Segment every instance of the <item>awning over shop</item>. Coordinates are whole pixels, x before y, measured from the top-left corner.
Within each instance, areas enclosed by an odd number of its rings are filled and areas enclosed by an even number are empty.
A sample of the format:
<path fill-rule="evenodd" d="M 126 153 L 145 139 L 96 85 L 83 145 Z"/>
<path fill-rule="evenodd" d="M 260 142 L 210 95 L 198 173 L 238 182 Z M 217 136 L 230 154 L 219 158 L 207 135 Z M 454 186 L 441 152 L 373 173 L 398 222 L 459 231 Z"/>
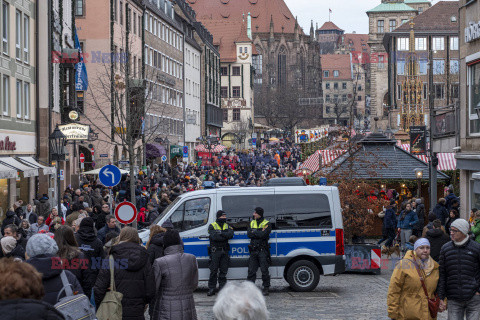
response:
<path fill-rule="evenodd" d="M 437 157 L 439 161 L 437 169 L 442 171 L 449 170 L 456 170 L 457 165 L 457 161 L 455 158 L 455 153 L 437 153 Z M 429 162 L 429 157 L 426 155 L 414 155 L 418 158 L 423 161 L 427 163 Z M 403 144 L 399 146 L 404 150 L 408 152 L 410 152 L 410 144 Z"/>
<path fill-rule="evenodd" d="M 210 148 L 209 150 L 205 145 L 201 144 L 200 144 L 195 147 L 195 151 L 200 152 L 206 152 L 219 153 L 223 152 L 226 148 L 226 147 L 220 144 L 212 146 L 211 150 Z"/>
<path fill-rule="evenodd" d="M 0 179 L 11 179 L 9 178 L 15 179 L 17 176 L 17 171 L 0 163 Z"/>
<path fill-rule="evenodd" d="M 24 177 L 29 177 L 38 176 L 38 169 L 24 164 L 19 161 L 18 161 L 11 157 L 2 157 L 4 158 L 0 158 L 0 163 L 17 170 L 18 171 L 22 171 Z"/>
<path fill-rule="evenodd" d="M 26 156 L 22 157 L 18 157 L 19 161 L 29 166 L 35 167 L 43 170 L 43 174 L 46 175 L 55 175 L 56 173 L 56 168 L 54 167 L 48 167 L 43 165 L 39 163 L 32 157 L 29 157 Z"/>
<path fill-rule="evenodd" d="M 167 153 L 165 147 L 161 145 L 153 143 L 151 143 L 146 144 L 146 154 L 147 158 L 158 158 L 164 156 L 162 155 L 167 155 Z"/>

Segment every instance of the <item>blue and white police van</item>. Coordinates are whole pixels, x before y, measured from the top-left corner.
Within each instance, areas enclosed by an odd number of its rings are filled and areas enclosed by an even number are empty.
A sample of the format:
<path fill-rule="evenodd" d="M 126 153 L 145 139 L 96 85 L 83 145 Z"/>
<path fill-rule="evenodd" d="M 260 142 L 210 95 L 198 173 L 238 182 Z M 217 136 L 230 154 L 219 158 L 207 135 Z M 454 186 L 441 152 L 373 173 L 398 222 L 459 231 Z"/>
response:
<path fill-rule="evenodd" d="M 316 288 L 319 282 L 320 275 L 335 275 L 345 271 L 343 224 L 338 189 L 334 187 L 318 186 L 273 186 L 271 187 L 230 187 L 201 190 L 182 194 L 164 210 L 154 223 L 160 225 L 167 220 L 171 221 L 175 229 L 179 231 L 184 243 L 184 251 L 197 257 L 200 280 L 208 280 L 210 272 L 208 266 L 209 259 L 207 249 L 209 245 L 208 226 L 216 220 L 216 212 L 223 209 L 227 214 L 227 222 L 234 230 L 234 237 L 230 242 L 230 263 L 227 279 L 246 280 L 249 254 L 248 247 L 249 241 L 246 230 L 251 220 L 255 207 L 263 207 L 264 216 L 272 226 L 272 230 L 269 241 L 272 260 L 270 272 L 272 278 L 284 278 L 294 291 L 310 291 Z M 144 245 L 149 239 L 149 230 L 144 230 L 139 233 Z"/>

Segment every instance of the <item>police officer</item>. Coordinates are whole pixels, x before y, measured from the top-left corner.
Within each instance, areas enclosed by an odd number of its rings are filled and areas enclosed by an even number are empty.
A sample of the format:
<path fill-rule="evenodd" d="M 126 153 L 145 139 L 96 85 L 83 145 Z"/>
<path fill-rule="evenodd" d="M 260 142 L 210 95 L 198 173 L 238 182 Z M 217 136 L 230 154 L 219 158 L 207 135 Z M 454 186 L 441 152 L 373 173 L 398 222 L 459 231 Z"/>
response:
<path fill-rule="evenodd" d="M 256 207 L 253 214 L 253 219 L 250 224 L 247 233 L 248 236 L 251 240 L 249 247 L 250 255 L 248 266 L 248 275 L 247 279 L 255 283 L 258 267 L 260 267 L 262 273 L 263 291 L 264 296 L 269 294 L 270 281 L 269 268 L 271 261 L 269 246 L 268 242 L 271 231 L 271 226 L 268 220 L 264 219 L 264 210 L 260 207 Z"/>
<path fill-rule="evenodd" d="M 208 230 L 210 242 L 209 252 L 210 260 L 209 264 L 210 274 L 208 285 L 209 289 L 207 295 L 212 297 L 215 293 L 217 282 L 217 276 L 218 274 L 219 290 L 226 284 L 226 277 L 229 265 L 229 255 L 228 257 L 229 245 L 228 240 L 233 238 L 234 234 L 233 230 L 226 222 L 226 213 L 220 209 L 217 213 L 217 218 L 215 222 L 210 225 Z"/>

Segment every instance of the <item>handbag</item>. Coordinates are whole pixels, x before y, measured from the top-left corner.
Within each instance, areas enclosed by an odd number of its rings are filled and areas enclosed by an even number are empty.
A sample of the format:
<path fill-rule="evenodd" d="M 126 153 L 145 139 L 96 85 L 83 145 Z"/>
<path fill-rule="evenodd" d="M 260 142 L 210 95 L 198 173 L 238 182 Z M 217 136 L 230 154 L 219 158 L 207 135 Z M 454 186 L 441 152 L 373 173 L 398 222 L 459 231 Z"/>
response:
<path fill-rule="evenodd" d="M 54 307 L 60 312 L 62 313 L 66 320 L 75 320 L 79 319 L 86 320 L 95 320 L 95 309 L 91 304 L 87 296 L 83 294 L 74 295 L 70 284 L 67 278 L 65 271 L 62 271 L 60 275 L 63 287 L 58 294 L 57 298 L 57 302 Z M 65 297 L 60 299 L 58 297 L 65 291 Z"/>
<path fill-rule="evenodd" d="M 122 320 L 122 303 L 123 294 L 116 291 L 114 277 L 114 260 L 112 255 L 109 256 L 110 280 L 110 291 L 106 293 L 106 294 L 99 307 L 96 314 L 98 320 Z"/>
<path fill-rule="evenodd" d="M 440 300 L 438 296 L 436 292 L 433 299 L 429 297 L 427 289 L 425 283 L 424 278 L 421 273 L 420 268 L 416 262 L 415 260 L 411 260 L 415 266 L 416 269 L 421 281 L 424 292 L 427 298 L 429 311 L 432 318 L 436 319 L 439 309 L 440 304 Z"/>

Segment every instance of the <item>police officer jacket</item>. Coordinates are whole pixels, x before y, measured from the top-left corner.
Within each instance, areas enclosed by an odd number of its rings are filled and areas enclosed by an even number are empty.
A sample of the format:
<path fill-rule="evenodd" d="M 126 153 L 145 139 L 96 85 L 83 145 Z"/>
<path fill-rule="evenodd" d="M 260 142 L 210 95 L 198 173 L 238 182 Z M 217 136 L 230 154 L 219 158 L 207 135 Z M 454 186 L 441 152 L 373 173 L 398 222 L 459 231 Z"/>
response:
<path fill-rule="evenodd" d="M 216 222 L 210 224 L 208 229 L 210 242 L 210 247 L 223 248 L 229 248 L 228 240 L 233 238 L 234 234 L 233 229 L 229 227 L 227 223 L 225 223 L 222 225 Z"/>
<path fill-rule="evenodd" d="M 247 231 L 247 235 L 251 240 L 250 245 L 255 249 L 259 249 L 263 248 L 268 249 L 269 247 L 268 242 L 270 233 L 272 229 L 269 221 L 264 218 L 260 220 L 252 220 L 249 226 Z"/>

